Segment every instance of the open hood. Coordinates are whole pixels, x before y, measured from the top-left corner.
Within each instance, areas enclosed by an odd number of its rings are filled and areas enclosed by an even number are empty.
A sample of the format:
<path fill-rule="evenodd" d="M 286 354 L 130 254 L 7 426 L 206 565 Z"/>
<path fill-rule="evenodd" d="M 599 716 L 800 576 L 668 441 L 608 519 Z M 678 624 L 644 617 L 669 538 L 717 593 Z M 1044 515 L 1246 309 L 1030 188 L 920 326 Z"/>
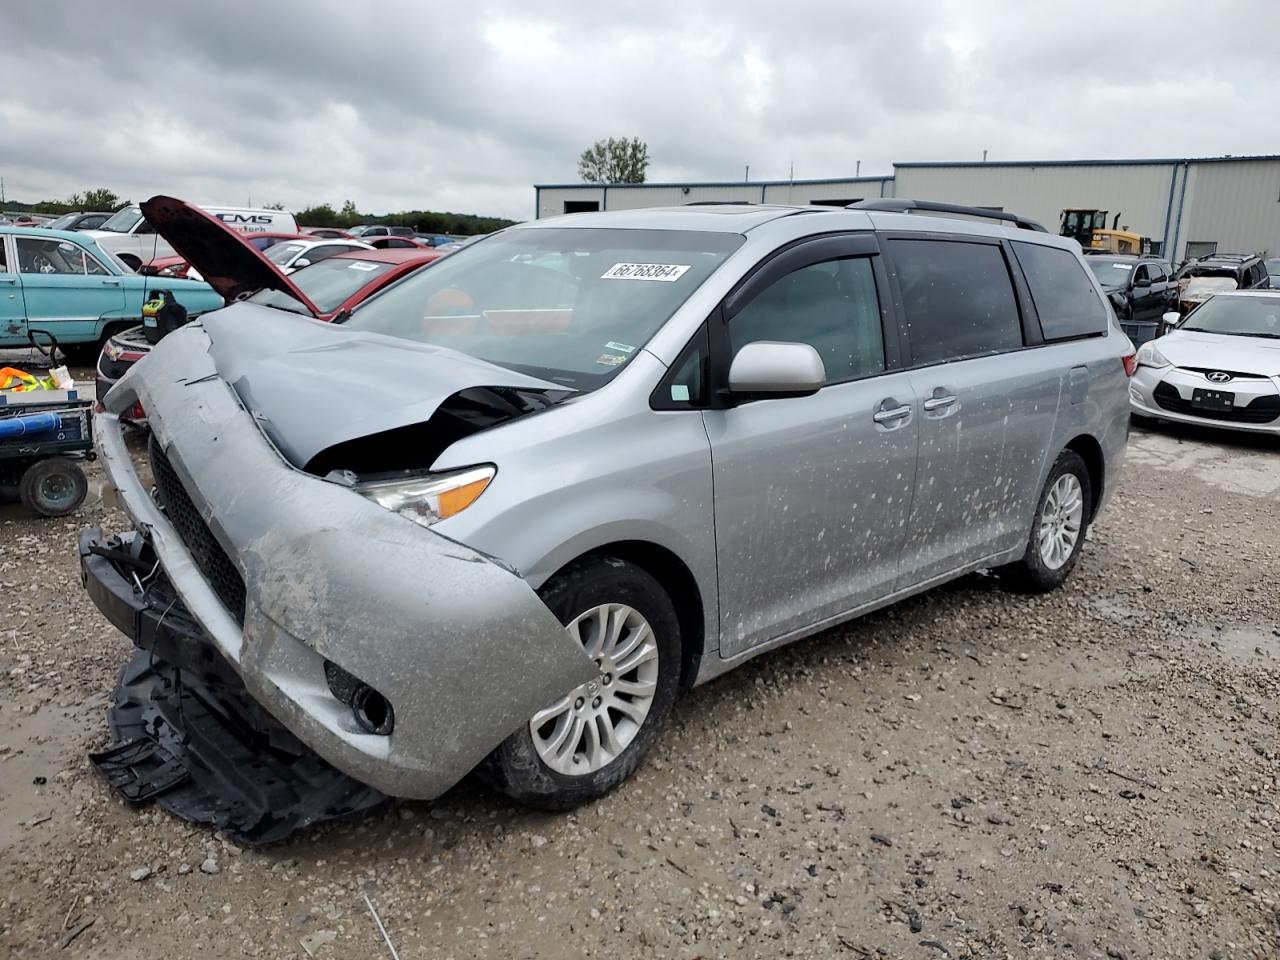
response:
<path fill-rule="evenodd" d="M 175 198 L 159 195 L 141 204 L 141 211 L 162 238 L 197 271 L 209 285 L 229 303 L 262 289 L 277 290 L 295 299 L 315 316 L 321 311 L 280 269 L 240 235 L 209 214 Z"/>
<path fill-rule="evenodd" d="M 210 341 L 209 354 L 221 378 L 229 384 L 272 442 L 291 464 L 322 476 L 337 468 L 363 473 L 428 467 L 447 446 L 461 437 L 548 408 L 574 391 L 562 385 L 538 379 L 444 348 L 336 326 L 247 302 L 204 316 L 200 321 Z"/>

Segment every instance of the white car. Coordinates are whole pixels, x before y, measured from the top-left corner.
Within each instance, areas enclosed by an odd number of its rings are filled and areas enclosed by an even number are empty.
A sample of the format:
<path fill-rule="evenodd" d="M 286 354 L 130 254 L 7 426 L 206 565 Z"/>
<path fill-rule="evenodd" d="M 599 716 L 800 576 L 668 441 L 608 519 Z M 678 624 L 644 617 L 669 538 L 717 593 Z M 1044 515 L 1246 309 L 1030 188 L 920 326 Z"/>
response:
<path fill-rule="evenodd" d="M 157 258 L 173 256 L 174 250 L 167 241 L 157 235 L 153 227 L 146 221 L 138 205 L 129 205 L 116 212 L 97 230 L 82 231 L 94 238 L 98 245 L 114 255 L 135 271 L 143 264 Z M 293 214 L 282 210 L 203 206 L 202 209 L 216 217 L 229 227 L 240 232 L 251 233 L 263 232 L 298 233 L 297 224 Z"/>
<path fill-rule="evenodd" d="M 1175 313 L 1164 314 L 1165 323 L 1174 327 L 1169 333 L 1142 345 L 1136 354 L 1137 369 L 1129 384 L 1131 411 L 1136 418 L 1158 419 L 1280 435 L 1280 290 L 1260 289 L 1217 293 L 1180 320 Z"/>
<path fill-rule="evenodd" d="M 287 241 L 276 244 L 265 251 L 264 255 L 288 274 L 309 265 L 337 254 L 358 250 L 367 250 L 374 249 L 370 244 L 349 240 L 320 239 L 322 240 L 309 240 Z"/>

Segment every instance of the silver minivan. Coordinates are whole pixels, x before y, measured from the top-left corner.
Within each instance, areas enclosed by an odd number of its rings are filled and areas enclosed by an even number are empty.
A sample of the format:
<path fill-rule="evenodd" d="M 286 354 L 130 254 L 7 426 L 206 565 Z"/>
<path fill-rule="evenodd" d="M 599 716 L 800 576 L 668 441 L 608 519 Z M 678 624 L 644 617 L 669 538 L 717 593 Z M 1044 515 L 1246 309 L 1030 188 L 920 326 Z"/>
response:
<path fill-rule="evenodd" d="M 721 205 L 584 214 L 528 223 L 490 236 L 412 274 L 330 325 L 252 300 L 231 305 L 173 333 L 111 390 L 96 427 L 101 457 L 136 530 L 113 537 L 87 529 L 79 545 L 87 587 L 109 619 L 195 684 L 214 662 L 228 669 L 255 703 L 338 770 L 387 794 L 432 799 L 474 770 L 523 803 L 563 809 L 599 796 L 628 777 L 656 737 L 678 694 L 769 650 L 983 567 L 1028 590 L 1053 590 L 1068 576 L 1120 472 L 1128 428 L 1133 351 L 1074 243 L 1011 214 L 896 199 L 848 208 Z M 132 462 L 122 428 L 139 401 L 150 419 L 149 472 Z"/>

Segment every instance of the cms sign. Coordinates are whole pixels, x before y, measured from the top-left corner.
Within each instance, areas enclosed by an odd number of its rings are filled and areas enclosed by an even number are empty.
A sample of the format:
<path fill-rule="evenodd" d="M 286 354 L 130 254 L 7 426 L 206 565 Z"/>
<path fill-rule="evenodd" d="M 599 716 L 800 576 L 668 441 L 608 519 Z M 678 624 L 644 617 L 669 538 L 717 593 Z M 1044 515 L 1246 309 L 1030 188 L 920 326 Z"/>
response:
<path fill-rule="evenodd" d="M 214 215 L 223 222 L 231 226 L 265 226 L 272 224 L 272 218 L 268 215 L 260 214 L 218 213 Z"/>

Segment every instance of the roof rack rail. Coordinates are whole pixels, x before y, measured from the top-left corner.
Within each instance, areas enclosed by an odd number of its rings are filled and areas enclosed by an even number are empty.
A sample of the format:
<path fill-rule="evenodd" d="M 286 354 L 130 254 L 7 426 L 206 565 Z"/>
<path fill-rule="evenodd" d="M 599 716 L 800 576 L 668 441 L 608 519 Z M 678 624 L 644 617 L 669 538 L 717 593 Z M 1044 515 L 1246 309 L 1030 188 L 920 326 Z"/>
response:
<path fill-rule="evenodd" d="M 983 208 L 921 200 L 884 198 L 859 201 L 848 205 L 846 209 L 904 213 L 916 211 L 954 214 L 1010 222 L 1021 228 L 1046 233 L 1048 232 L 1044 226 L 1037 222 L 1015 214 Z"/>

